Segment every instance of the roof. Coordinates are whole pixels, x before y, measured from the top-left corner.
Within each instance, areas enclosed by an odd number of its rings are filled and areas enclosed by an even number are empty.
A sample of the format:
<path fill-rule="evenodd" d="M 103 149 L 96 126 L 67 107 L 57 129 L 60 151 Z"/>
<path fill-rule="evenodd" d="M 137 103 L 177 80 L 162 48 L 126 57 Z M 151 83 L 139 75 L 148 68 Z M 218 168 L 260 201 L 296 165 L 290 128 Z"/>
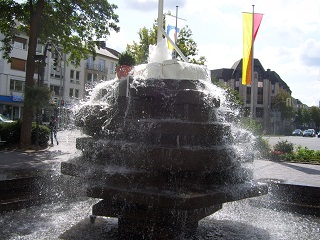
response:
<path fill-rule="evenodd" d="M 215 77 L 217 80 L 220 79 L 228 80 L 232 78 L 233 69 L 229 69 L 224 68 L 220 69 L 210 70 L 211 74 L 211 77 Z"/>
<path fill-rule="evenodd" d="M 242 58 L 234 63 L 230 69 L 225 68 L 210 70 L 211 74 L 211 77 L 215 77 L 217 79 L 221 79 L 228 80 L 234 78 L 239 75 L 242 71 Z M 288 86 L 275 71 L 270 71 L 270 69 L 265 70 L 261 63 L 258 59 L 254 59 L 254 67 L 255 69 L 259 69 L 263 76 L 261 77 L 264 79 L 269 79 L 273 84 L 275 83 L 279 83 L 279 85 L 291 93 L 291 91 L 289 87 Z"/>
<path fill-rule="evenodd" d="M 100 55 L 106 56 L 107 57 L 112 58 L 116 60 L 118 59 L 118 57 L 111 53 L 111 52 L 104 48 L 100 48 L 100 50 L 97 46 L 96 49 L 96 53 Z"/>

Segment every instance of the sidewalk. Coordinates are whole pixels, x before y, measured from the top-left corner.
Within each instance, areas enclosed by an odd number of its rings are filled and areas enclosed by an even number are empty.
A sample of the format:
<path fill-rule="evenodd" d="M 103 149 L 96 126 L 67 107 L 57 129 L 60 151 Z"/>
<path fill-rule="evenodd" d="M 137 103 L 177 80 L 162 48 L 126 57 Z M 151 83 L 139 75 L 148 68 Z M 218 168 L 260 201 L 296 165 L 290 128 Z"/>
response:
<path fill-rule="evenodd" d="M 38 151 L 32 151 L 34 150 L 26 151 L 0 151 L 0 171 L 19 169 L 51 169 L 59 165 L 61 161 L 66 161 L 76 155 L 79 151 L 75 147 L 76 143 L 76 139 L 82 135 L 79 130 L 73 129 L 75 130 L 69 130 L 59 131 L 57 135 L 59 142 L 59 146 L 54 142 L 54 146 L 50 146 L 46 149 Z"/>
<path fill-rule="evenodd" d="M 83 136 L 80 131 L 75 129 L 76 130 L 69 130 L 59 131 L 58 134 L 59 145 L 55 145 L 44 150 L 36 152 L 34 151 L 0 151 L 0 172 L 3 172 L 18 169 L 60 169 L 60 162 L 69 160 L 69 159 L 79 155 L 79 151 L 75 147 L 77 137 Z M 295 184 L 320 187 L 320 165 L 303 164 L 282 162 L 276 162 L 256 159 L 253 164 L 254 179 L 274 179 L 283 180 L 291 184 Z"/>
<path fill-rule="evenodd" d="M 254 160 L 253 166 L 254 170 L 254 179 L 259 179 L 263 178 L 272 179 L 280 179 L 286 181 L 286 183 L 293 184 L 309 186 L 320 187 L 320 165 L 304 164 L 284 162 L 275 162 L 267 160 Z"/>

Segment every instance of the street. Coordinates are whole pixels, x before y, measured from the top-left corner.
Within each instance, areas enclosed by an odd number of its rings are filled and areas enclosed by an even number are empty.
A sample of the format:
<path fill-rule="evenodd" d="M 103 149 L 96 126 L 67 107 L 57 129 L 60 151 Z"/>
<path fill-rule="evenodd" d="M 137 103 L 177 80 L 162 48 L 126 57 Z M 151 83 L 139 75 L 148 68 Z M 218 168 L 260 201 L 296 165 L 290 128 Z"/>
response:
<path fill-rule="evenodd" d="M 295 148 L 301 145 L 303 148 L 306 147 L 312 150 L 320 150 L 320 138 L 316 137 L 311 137 L 293 136 L 277 136 L 275 137 L 271 136 L 267 136 L 263 138 L 269 141 L 270 146 L 274 146 L 276 144 L 280 141 L 284 141 L 286 140 L 289 142 L 293 143 Z"/>

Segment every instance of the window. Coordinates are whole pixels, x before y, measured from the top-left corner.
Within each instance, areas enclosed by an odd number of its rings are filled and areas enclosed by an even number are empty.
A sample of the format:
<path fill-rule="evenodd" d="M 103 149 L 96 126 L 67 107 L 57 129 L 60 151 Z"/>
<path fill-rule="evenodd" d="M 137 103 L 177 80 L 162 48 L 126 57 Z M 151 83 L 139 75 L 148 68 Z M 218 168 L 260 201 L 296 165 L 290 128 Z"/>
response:
<path fill-rule="evenodd" d="M 98 74 L 96 74 L 88 73 L 87 78 L 87 83 L 90 84 L 92 84 L 95 80 L 96 82 L 98 78 Z"/>
<path fill-rule="evenodd" d="M 51 64 L 50 76 L 54 78 L 60 78 L 62 77 L 62 73 L 64 70 L 62 67 L 57 69 L 54 69 L 56 68 L 52 65 Z"/>
<path fill-rule="evenodd" d="M 263 118 L 264 114 L 264 109 L 260 107 L 257 107 L 256 110 L 256 117 L 261 118 Z"/>
<path fill-rule="evenodd" d="M 25 71 L 26 69 L 26 60 L 16 58 L 12 58 L 11 67 L 11 69 L 16 70 Z"/>
<path fill-rule="evenodd" d="M 71 83 L 74 82 L 75 72 L 74 70 L 70 70 L 70 81 Z"/>
<path fill-rule="evenodd" d="M 76 71 L 76 83 L 79 84 L 80 84 L 80 71 Z"/>
<path fill-rule="evenodd" d="M 55 96 L 59 96 L 60 94 L 60 86 L 58 86 L 50 85 L 50 89 L 52 93 L 53 91 L 54 95 Z M 61 87 L 61 92 L 63 92 L 63 87 Z"/>
<path fill-rule="evenodd" d="M 10 79 L 10 90 L 13 91 L 22 92 L 24 91 L 24 87 L 25 83 L 22 81 Z"/>
<path fill-rule="evenodd" d="M 263 104 L 263 94 L 258 94 L 257 99 L 258 97 L 257 101 L 257 104 Z"/>
<path fill-rule="evenodd" d="M 251 103 L 251 86 L 247 86 L 246 93 L 246 103 L 249 104 Z"/>
<path fill-rule="evenodd" d="M 75 89 L 75 97 L 78 98 L 79 98 L 79 89 Z"/>
<path fill-rule="evenodd" d="M 87 78 L 87 82 L 88 84 L 92 84 L 93 82 L 93 74 L 92 73 L 88 73 Z"/>
<path fill-rule="evenodd" d="M 258 104 L 263 104 L 263 87 L 258 87 L 257 103 Z M 258 83 L 259 85 L 259 82 Z"/>
<path fill-rule="evenodd" d="M 115 68 L 115 64 L 116 63 L 112 62 L 110 64 L 110 74 L 114 74 Z"/>
<path fill-rule="evenodd" d="M 72 89 L 71 87 L 69 90 L 69 97 L 73 97 L 74 91 L 73 87 Z"/>
<path fill-rule="evenodd" d="M 27 39 L 26 39 L 19 37 L 14 37 L 13 40 L 13 47 L 16 48 L 26 50 L 27 48 Z"/>
<path fill-rule="evenodd" d="M 246 91 L 248 95 L 249 93 L 251 96 L 251 87 L 247 87 Z"/>
<path fill-rule="evenodd" d="M 271 89 L 273 95 L 275 92 L 275 85 L 273 84 L 271 84 Z"/>
<path fill-rule="evenodd" d="M 94 65 L 93 60 L 92 56 L 91 58 L 90 56 L 87 60 L 87 68 L 89 69 L 93 69 L 94 66 L 92 65 Z"/>
<path fill-rule="evenodd" d="M 106 70 L 106 60 L 103 59 L 99 59 L 98 67 L 98 71 L 99 70 L 103 72 L 107 71 Z"/>
<path fill-rule="evenodd" d="M 36 53 L 41 53 L 42 55 L 43 51 L 44 46 L 43 45 L 38 43 L 36 49 Z"/>

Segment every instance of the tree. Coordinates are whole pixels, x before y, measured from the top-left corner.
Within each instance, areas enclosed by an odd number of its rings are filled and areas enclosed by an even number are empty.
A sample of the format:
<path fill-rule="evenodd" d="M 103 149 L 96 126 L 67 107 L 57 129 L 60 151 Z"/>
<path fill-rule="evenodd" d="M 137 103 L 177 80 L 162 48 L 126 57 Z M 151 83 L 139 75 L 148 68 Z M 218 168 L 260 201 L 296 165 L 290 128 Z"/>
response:
<path fill-rule="evenodd" d="M 317 130 L 320 126 L 320 109 L 318 107 L 314 106 L 313 105 L 310 109 L 310 112 L 312 120 L 315 123 Z"/>
<path fill-rule="evenodd" d="M 135 56 L 137 65 L 138 64 L 142 64 L 147 63 L 149 54 L 149 46 L 151 45 L 155 45 L 157 41 L 157 27 L 155 22 L 152 29 L 148 29 L 145 27 L 139 30 L 138 35 L 139 33 L 139 43 L 138 43 L 134 41 L 132 45 L 127 44 L 127 50 L 129 51 Z"/>
<path fill-rule="evenodd" d="M 136 58 L 137 64 L 147 63 L 149 54 L 149 46 L 157 44 L 157 19 L 155 21 L 152 28 L 148 29 L 145 27 L 141 28 L 138 33 L 139 35 L 139 43 L 134 41 L 132 45 L 127 44 L 127 50 L 133 53 Z M 203 65 L 206 61 L 206 58 L 204 56 L 200 56 L 199 59 L 194 58 L 198 55 L 197 43 L 191 38 L 192 36 L 192 31 L 187 26 L 181 30 L 177 39 L 177 45 L 182 52 L 188 59 L 190 62 Z M 177 59 L 181 60 L 181 58 L 177 55 Z M 165 26 L 165 24 L 162 25 Z"/>
<path fill-rule="evenodd" d="M 218 81 L 213 77 L 211 81 L 212 81 L 213 84 L 225 89 L 227 97 L 227 98 L 230 102 L 231 105 L 229 106 L 233 109 L 240 109 L 242 112 L 243 110 L 244 102 L 243 98 L 240 94 L 239 91 L 235 90 L 228 85 L 221 83 Z"/>
<path fill-rule="evenodd" d="M 200 56 L 199 59 L 194 58 L 198 55 L 198 51 L 196 42 L 191 38 L 193 34 L 192 33 L 191 29 L 190 29 L 187 24 L 180 32 L 177 39 L 177 45 L 178 47 L 185 56 L 188 57 L 189 62 L 202 65 L 206 62 L 206 58 L 204 56 Z M 177 59 L 181 59 L 180 56 L 177 55 Z"/>
<path fill-rule="evenodd" d="M 290 94 L 285 91 L 281 89 L 280 90 L 278 94 L 275 98 L 275 102 L 272 110 L 274 111 L 276 110 L 281 112 L 281 118 L 284 119 L 289 119 L 294 117 L 294 111 L 293 106 L 289 105 L 287 105 L 287 101 L 288 97 L 290 100 L 291 98 Z"/>
<path fill-rule="evenodd" d="M 61 46 L 64 53 L 70 54 L 68 61 L 75 61 L 78 65 L 81 59 L 87 58 L 90 55 L 95 56 L 95 47 L 99 44 L 93 40 L 104 38 L 109 35 L 111 30 L 119 31 L 117 24 L 119 22 L 118 17 L 113 11 L 118 7 L 113 4 L 109 4 L 107 0 L 72 1 L 62 0 L 58 1 L 46 0 L 30 0 L 19 3 L 12 0 L 2 0 L 0 3 L 0 8 L 2 12 L 0 16 L 0 30 L 5 37 L 1 40 L 4 45 L 0 48 L 3 52 L 3 57 L 9 61 L 12 48 L 11 44 L 14 37 L 21 32 L 26 33 L 29 37 L 26 69 L 25 88 L 25 95 L 23 115 L 23 120 L 21 130 L 20 143 L 21 147 L 25 147 L 31 144 L 31 128 L 34 115 L 34 109 L 32 105 L 32 95 L 28 94 L 35 86 L 34 78 L 35 66 L 34 55 L 36 55 L 36 48 L 38 43 L 45 44 L 50 42 L 57 46 Z"/>
<path fill-rule="evenodd" d="M 296 126 L 300 127 L 304 125 L 302 110 L 300 107 L 299 109 L 297 109 L 295 116 L 295 122 Z"/>
<path fill-rule="evenodd" d="M 302 113 L 303 121 L 306 126 L 310 126 L 311 120 L 312 122 L 312 117 L 310 112 L 309 109 L 305 108 L 303 108 Z"/>

